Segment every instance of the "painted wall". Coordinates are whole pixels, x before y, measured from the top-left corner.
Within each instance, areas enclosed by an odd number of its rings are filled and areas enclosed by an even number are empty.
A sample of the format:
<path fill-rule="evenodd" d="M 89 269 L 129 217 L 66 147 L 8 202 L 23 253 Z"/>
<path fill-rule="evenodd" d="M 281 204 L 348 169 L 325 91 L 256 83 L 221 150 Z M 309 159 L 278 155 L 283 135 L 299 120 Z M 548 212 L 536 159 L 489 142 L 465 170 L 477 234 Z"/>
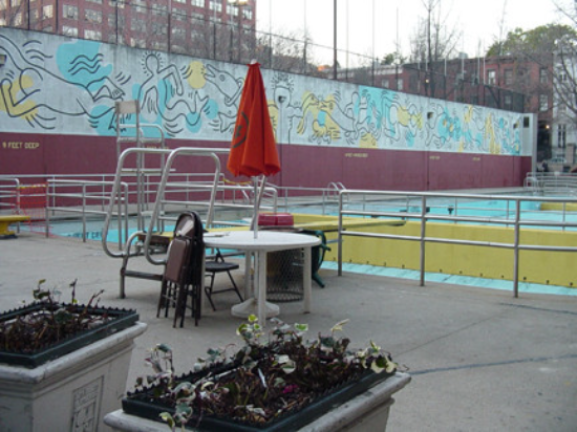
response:
<path fill-rule="evenodd" d="M 114 105 L 116 101 L 138 99 L 141 109 L 141 122 L 159 125 L 165 132 L 170 147 L 205 144 L 225 148 L 231 140 L 246 67 L 160 52 L 153 52 L 20 30 L 0 28 L 0 53 L 7 55 L 6 63 L 0 70 L 0 174 L 79 172 L 114 172 L 116 158 Z M 532 152 L 532 140 L 524 140 L 522 129 L 533 129 L 532 116 L 526 124 L 521 114 L 437 100 L 380 89 L 263 70 L 270 112 L 278 143 L 283 171 L 271 180 L 279 185 L 325 187 L 330 181 L 340 181 L 350 188 L 423 190 L 468 187 L 508 186 L 521 184 Z M 130 124 L 136 120 L 126 116 L 121 123 Z"/>
<path fill-rule="evenodd" d="M 425 270 L 430 272 L 496 279 L 513 280 L 514 262 L 512 250 L 492 247 L 459 245 L 438 243 L 426 243 Z M 420 243 L 415 241 L 367 238 L 363 237 L 345 237 L 343 245 L 343 262 L 416 270 L 420 269 Z M 565 252 L 537 251 L 520 251 L 519 281 L 525 282 L 573 287 L 577 286 L 573 254 Z M 514 244 L 514 228 L 427 222 L 427 236 L 433 238 L 454 239 Z M 539 229 L 522 229 L 521 245 L 563 246 L 567 247 L 577 245 L 577 232 Z M 420 223 L 410 221 L 402 226 L 388 226 L 377 220 L 365 221 L 366 227 L 355 227 L 356 231 L 394 235 L 420 237 Z M 337 224 L 337 217 L 302 215 L 295 214 L 295 223 L 319 222 Z M 338 248 L 335 244 L 326 255 L 325 260 L 337 261 Z M 334 240 L 338 235 L 334 232 L 327 232 L 327 240 Z M 345 227 L 347 221 L 358 222 L 359 218 L 345 218 Z"/>

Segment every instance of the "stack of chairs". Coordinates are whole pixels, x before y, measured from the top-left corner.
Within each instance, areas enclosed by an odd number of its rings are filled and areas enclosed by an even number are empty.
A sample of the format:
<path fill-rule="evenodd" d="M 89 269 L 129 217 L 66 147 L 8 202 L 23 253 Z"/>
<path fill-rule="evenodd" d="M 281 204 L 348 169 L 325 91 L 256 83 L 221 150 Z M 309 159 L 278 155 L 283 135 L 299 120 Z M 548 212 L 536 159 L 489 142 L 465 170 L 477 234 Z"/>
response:
<path fill-rule="evenodd" d="M 180 318 L 180 327 L 183 327 L 186 309 L 190 308 L 196 327 L 201 316 L 201 292 L 203 273 L 204 247 L 202 221 L 196 212 L 187 212 L 180 215 L 176 223 L 173 239 L 170 243 L 167 254 L 167 260 L 164 274 L 162 279 L 160 296 L 157 309 L 157 318 L 163 308 L 167 318 L 170 307 L 174 307 L 175 311 L 173 324 L 174 328 Z"/>

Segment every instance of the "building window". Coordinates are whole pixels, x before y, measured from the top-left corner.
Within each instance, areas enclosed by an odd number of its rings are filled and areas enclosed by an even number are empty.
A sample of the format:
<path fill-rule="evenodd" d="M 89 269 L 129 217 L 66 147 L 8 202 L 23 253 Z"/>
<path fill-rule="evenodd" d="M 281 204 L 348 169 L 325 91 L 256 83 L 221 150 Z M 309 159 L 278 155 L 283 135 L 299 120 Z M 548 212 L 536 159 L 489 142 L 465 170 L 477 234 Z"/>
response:
<path fill-rule="evenodd" d="M 114 6 L 112 7 L 124 9 L 125 5 L 125 1 L 119 0 L 109 0 L 108 3 L 109 6 Z"/>
<path fill-rule="evenodd" d="M 14 25 L 17 26 L 18 26 L 22 25 L 22 15 L 19 11 L 14 17 L 13 22 Z"/>
<path fill-rule="evenodd" d="M 86 0 L 89 2 L 100 4 L 102 4 L 102 0 Z"/>
<path fill-rule="evenodd" d="M 0 10 L 4 10 L 7 9 L 7 0 L 0 0 Z"/>
<path fill-rule="evenodd" d="M 53 5 L 46 5 L 48 6 L 43 6 L 43 19 L 52 18 L 53 16 Z"/>
<path fill-rule="evenodd" d="M 78 20 L 78 7 L 74 5 L 69 5 L 65 4 L 63 7 L 63 13 L 65 18 L 71 19 Z"/>
<path fill-rule="evenodd" d="M 10 3 L 12 8 L 17 7 L 20 5 L 20 0 L 11 0 L 11 2 Z"/>
<path fill-rule="evenodd" d="M 136 5 L 132 8 L 134 12 L 139 13 L 145 14 L 147 13 L 147 9 L 146 6 L 140 6 Z M 138 44 L 138 41 L 137 42 Z"/>
<path fill-rule="evenodd" d="M 136 31 L 146 31 L 146 25 L 145 21 L 138 19 L 132 18 L 131 23 L 131 30 Z M 140 40 L 135 40 L 134 43 L 133 47 L 140 47 Z"/>
<path fill-rule="evenodd" d="M 204 0 L 191 0 L 191 5 L 193 6 L 200 7 L 204 7 Z M 222 11 L 222 4 L 219 3 L 220 7 L 219 11 Z M 212 1 L 211 4 L 211 10 L 214 10 L 212 6 Z"/>
<path fill-rule="evenodd" d="M 91 23 L 101 23 L 102 21 L 102 13 L 103 12 L 90 9 L 86 9 L 85 12 L 85 20 Z"/>
<path fill-rule="evenodd" d="M 142 48 L 146 48 L 146 40 L 138 38 L 139 39 L 131 38 L 131 46 L 133 47 Z"/>
<path fill-rule="evenodd" d="M 508 95 L 506 95 L 504 100 L 506 109 L 507 108 L 511 108 L 512 104 L 512 97 L 509 93 Z"/>
<path fill-rule="evenodd" d="M 397 81 L 397 90 L 399 90 L 399 91 L 403 89 L 403 80 L 404 79 L 400 78 Z"/>
<path fill-rule="evenodd" d="M 548 111 L 549 107 L 549 103 L 548 96 L 546 95 L 540 95 L 539 98 L 539 109 L 541 112 L 545 112 Z"/>
<path fill-rule="evenodd" d="M 176 3 L 181 3 L 186 4 L 186 0 L 175 0 Z"/>
<path fill-rule="evenodd" d="M 65 26 L 67 25 L 63 26 L 62 31 L 64 36 L 73 37 L 78 37 L 78 29 L 77 27 L 69 26 Z"/>
<path fill-rule="evenodd" d="M 494 70 L 488 70 L 487 73 L 487 84 L 492 85 L 496 85 L 496 71 Z"/>
<path fill-rule="evenodd" d="M 95 40 L 102 40 L 101 32 L 96 30 L 85 30 L 85 37 L 86 39 Z"/>
<path fill-rule="evenodd" d="M 186 31 L 184 28 L 178 27 L 176 27 L 172 29 L 173 35 L 176 38 L 184 39 L 186 35 Z"/>
<path fill-rule="evenodd" d="M 245 7 L 242 10 L 242 15 L 243 19 L 248 20 L 252 20 L 253 18 L 253 13 L 252 9 Z"/>
<path fill-rule="evenodd" d="M 383 79 L 381 83 L 381 86 L 385 88 L 389 88 L 389 79 Z"/>
<path fill-rule="evenodd" d="M 505 85 L 507 86 L 511 86 L 513 83 L 513 73 L 512 69 L 506 69 L 504 72 L 504 77 Z"/>
<path fill-rule="evenodd" d="M 119 28 L 123 28 L 125 23 L 125 19 L 123 15 L 122 15 L 110 14 L 112 15 L 108 15 L 108 26 L 112 28 L 115 28 L 117 22 Z"/>
<path fill-rule="evenodd" d="M 167 27 L 164 23 L 154 22 L 152 24 L 153 35 L 167 35 Z"/>
<path fill-rule="evenodd" d="M 227 4 L 227 6 L 226 11 L 229 16 L 234 16 L 234 17 L 238 16 L 239 12 L 239 11 L 238 7 L 233 5 Z"/>
<path fill-rule="evenodd" d="M 546 84 L 548 81 L 548 73 L 547 68 L 541 68 L 539 74 L 539 79 L 541 84 Z"/>
<path fill-rule="evenodd" d="M 564 124 L 559 124 L 558 127 L 558 147 L 561 148 L 565 148 L 566 146 L 566 125 Z"/>

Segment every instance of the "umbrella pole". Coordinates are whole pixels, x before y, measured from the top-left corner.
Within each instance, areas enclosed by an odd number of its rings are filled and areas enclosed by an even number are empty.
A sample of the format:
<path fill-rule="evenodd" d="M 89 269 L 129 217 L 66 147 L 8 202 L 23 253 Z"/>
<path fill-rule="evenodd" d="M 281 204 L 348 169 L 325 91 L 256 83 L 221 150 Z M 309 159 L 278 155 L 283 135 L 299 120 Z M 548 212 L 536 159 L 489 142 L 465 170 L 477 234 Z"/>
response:
<path fill-rule="evenodd" d="M 252 222 L 252 228 L 254 232 L 254 238 L 258 238 L 258 214 L 264 193 L 266 183 L 266 179 L 265 175 L 261 175 L 262 181 L 261 179 L 260 192 L 258 185 L 258 177 L 253 177 L 254 191 L 254 197 L 255 201 L 254 206 L 254 214 Z"/>
<path fill-rule="evenodd" d="M 253 177 L 254 197 L 254 205 L 252 225 L 255 240 L 258 236 L 258 211 L 260 203 L 260 201 L 258 193 L 258 176 L 254 176 L 256 177 Z"/>

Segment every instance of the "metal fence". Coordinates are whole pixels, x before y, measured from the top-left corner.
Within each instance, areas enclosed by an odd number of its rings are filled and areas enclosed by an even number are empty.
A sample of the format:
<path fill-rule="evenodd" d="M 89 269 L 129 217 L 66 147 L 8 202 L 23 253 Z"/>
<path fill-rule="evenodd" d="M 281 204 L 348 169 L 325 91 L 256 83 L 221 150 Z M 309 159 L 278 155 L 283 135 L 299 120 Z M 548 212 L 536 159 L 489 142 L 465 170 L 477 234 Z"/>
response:
<path fill-rule="evenodd" d="M 518 297 L 519 285 L 520 250 L 544 251 L 558 253 L 573 253 L 577 258 L 577 246 L 570 247 L 541 244 L 522 244 L 521 239 L 521 231 L 539 226 L 554 228 L 577 230 L 577 223 L 568 221 L 565 217 L 567 205 L 577 206 L 577 198 L 524 197 L 518 196 L 439 193 L 417 193 L 388 191 L 342 190 L 339 197 L 338 260 L 338 274 L 342 275 L 343 250 L 346 245 L 343 241 L 345 237 L 359 237 L 379 239 L 390 239 L 413 242 L 418 242 L 420 246 L 419 269 L 421 286 L 425 286 L 425 261 L 427 244 L 438 243 L 509 249 L 513 251 L 513 283 L 514 297 Z M 429 221 L 441 221 L 458 223 L 488 223 L 500 226 L 512 227 L 514 231 L 514 241 L 510 243 L 435 237 L 431 237 L 426 234 L 426 226 Z M 399 220 L 413 220 L 420 224 L 420 236 L 385 234 L 344 228 L 343 218 L 348 216 L 371 218 L 391 218 Z M 499 200 L 513 203 L 512 209 L 507 207 L 506 215 L 500 217 L 472 216 L 459 211 L 458 200 Z M 536 201 L 540 203 L 561 203 L 562 213 L 559 221 L 529 220 L 521 218 L 521 202 Z M 401 213 L 397 210 L 369 210 L 365 204 L 371 200 L 389 200 L 389 202 L 412 201 L 417 202 L 416 206 L 407 205 L 406 210 Z M 455 205 L 445 206 L 450 210 L 441 215 L 429 211 L 439 198 L 449 201 L 454 201 Z M 351 210 L 350 202 L 362 203 L 360 207 Z"/>

